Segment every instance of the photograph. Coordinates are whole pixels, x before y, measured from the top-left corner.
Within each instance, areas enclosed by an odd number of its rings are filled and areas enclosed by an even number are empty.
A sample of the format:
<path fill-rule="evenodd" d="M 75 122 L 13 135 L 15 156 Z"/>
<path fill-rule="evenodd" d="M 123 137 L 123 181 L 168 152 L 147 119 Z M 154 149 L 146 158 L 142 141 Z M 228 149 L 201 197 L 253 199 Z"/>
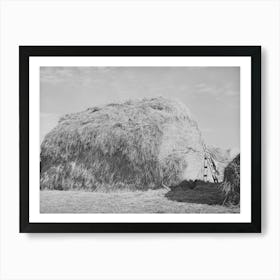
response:
<path fill-rule="evenodd" d="M 260 64 L 261 48 L 256 46 L 20 46 L 20 168 L 20 232 L 260 232 L 260 227 L 260 98 Z"/>
<path fill-rule="evenodd" d="M 40 213 L 47 213 L 240 213 L 240 67 L 40 67 Z"/>

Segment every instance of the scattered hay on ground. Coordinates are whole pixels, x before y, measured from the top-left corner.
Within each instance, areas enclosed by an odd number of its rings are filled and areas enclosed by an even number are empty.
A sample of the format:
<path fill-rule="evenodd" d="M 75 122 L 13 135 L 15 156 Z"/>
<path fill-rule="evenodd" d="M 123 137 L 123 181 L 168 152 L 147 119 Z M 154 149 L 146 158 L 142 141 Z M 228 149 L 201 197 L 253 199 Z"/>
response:
<path fill-rule="evenodd" d="M 165 197 L 166 189 L 158 189 L 158 190 L 118 192 L 110 192 L 108 193 L 100 192 L 68 191 L 52 191 L 44 190 L 40 192 L 40 212 L 43 213 L 234 213 L 239 213 L 239 207 L 227 207 L 220 205 L 212 205 L 188 203 L 183 203 L 170 200 Z"/>

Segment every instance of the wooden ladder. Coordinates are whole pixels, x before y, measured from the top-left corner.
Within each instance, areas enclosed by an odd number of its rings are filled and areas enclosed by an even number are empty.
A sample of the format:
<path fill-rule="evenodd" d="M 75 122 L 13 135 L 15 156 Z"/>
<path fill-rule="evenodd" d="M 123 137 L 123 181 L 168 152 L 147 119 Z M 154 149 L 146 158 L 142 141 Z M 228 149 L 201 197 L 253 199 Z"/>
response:
<path fill-rule="evenodd" d="M 218 183 L 218 173 L 216 169 L 216 168 L 213 163 L 213 159 L 205 152 L 204 157 L 204 170 L 203 179 L 206 183 L 208 175 L 208 169 L 210 170 L 214 183 Z"/>

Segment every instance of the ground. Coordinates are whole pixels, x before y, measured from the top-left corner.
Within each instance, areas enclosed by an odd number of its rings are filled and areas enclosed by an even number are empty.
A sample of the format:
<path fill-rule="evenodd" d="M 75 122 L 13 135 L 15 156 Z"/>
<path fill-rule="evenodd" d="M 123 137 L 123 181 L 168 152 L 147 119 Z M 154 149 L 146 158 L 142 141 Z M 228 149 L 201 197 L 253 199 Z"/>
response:
<path fill-rule="evenodd" d="M 68 191 L 54 191 L 44 190 L 40 192 L 40 212 L 43 213 L 239 213 L 239 207 L 228 207 L 220 205 L 215 205 L 181 202 L 168 198 L 168 194 L 173 193 L 165 189 L 161 189 L 157 190 L 117 192 L 104 193 L 100 192 Z"/>

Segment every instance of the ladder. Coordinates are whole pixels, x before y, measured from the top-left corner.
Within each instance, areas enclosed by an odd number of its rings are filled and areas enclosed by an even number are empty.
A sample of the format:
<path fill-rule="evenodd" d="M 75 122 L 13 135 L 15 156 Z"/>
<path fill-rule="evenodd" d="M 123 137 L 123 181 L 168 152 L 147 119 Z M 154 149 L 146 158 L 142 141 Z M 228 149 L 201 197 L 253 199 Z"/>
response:
<path fill-rule="evenodd" d="M 208 170 L 210 171 L 212 178 L 214 182 L 214 183 L 218 183 L 218 177 L 219 173 L 217 169 L 216 168 L 214 161 L 210 155 L 205 152 L 204 157 L 204 165 L 203 163 L 204 168 L 203 179 L 206 183 L 208 176 Z"/>

